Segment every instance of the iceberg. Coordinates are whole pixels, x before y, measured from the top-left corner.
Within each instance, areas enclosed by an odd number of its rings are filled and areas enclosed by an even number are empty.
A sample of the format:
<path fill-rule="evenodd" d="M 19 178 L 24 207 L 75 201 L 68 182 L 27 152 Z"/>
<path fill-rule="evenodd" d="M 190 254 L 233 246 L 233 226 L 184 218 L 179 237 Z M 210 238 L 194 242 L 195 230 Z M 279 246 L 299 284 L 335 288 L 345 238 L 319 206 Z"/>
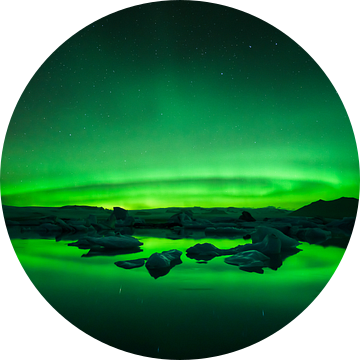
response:
<path fill-rule="evenodd" d="M 86 236 L 82 239 L 85 240 L 91 244 L 99 245 L 107 248 L 120 249 L 128 249 L 138 247 L 144 244 L 135 238 L 130 236 L 121 235 L 119 236 L 108 236 L 100 237 Z"/>

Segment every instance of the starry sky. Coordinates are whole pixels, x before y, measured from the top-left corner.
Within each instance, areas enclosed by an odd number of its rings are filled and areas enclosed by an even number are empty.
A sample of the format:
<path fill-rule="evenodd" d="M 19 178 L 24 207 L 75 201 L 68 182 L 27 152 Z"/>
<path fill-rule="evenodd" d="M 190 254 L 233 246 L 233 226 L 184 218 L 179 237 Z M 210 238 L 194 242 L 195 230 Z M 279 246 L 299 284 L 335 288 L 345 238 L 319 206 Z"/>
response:
<path fill-rule="evenodd" d="M 319 199 L 330 200 L 343 196 L 359 197 L 359 165 L 355 140 L 348 116 L 336 91 L 322 70 L 306 52 L 282 32 L 259 19 L 237 10 L 209 3 L 180 1 L 171 1 L 136 6 L 105 17 L 81 30 L 62 45 L 45 61 L 28 84 L 15 109 L 6 135 L 1 162 L 1 188 L 3 204 L 21 206 L 95 205 L 110 208 L 117 206 L 132 209 L 178 206 L 228 207 L 255 207 L 272 206 L 295 209 Z"/>

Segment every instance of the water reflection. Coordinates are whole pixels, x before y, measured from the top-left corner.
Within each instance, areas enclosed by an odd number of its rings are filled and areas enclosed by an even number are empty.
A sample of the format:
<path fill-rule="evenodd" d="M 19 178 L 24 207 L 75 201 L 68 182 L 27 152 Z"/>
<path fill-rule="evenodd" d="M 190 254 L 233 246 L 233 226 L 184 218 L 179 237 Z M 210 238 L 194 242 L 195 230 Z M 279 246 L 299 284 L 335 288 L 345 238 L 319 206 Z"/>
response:
<path fill-rule="evenodd" d="M 199 242 L 195 239 L 172 240 L 164 238 L 139 237 L 144 244 L 141 253 L 121 254 L 109 257 L 107 252 L 85 259 L 81 256 L 85 250 L 69 245 L 66 241 L 42 240 L 13 240 L 14 248 L 26 272 L 39 291 L 59 313 L 84 332 L 111 346 L 137 354 L 156 357 L 158 345 L 165 358 L 193 358 L 225 353 L 249 346 L 276 332 L 295 318 L 309 305 L 330 279 L 343 254 L 343 249 L 303 244 L 298 254 L 281 254 L 274 266 L 283 265 L 275 272 L 269 267 L 263 269 L 264 274 L 248 273 L 224 262 L 229 255 L 218 256 L 207 262 L 194 260 L 185 255 L 187 249 Z M 181 263 L 159 271 L 146 269 L 145 264 L 151 255 L 172 249 L 176 246 L 182 252 Z M 113 264 L 118 261 L 130 261 L 144 259 L 142 266 L 126 270 Z M 238 241 L 214 239 L 212 244 L 219 248 L 232 248 Z M 139 326 L 152 329 L 139 345 L 138 337 Z M 179 342 L 191 345 L 196 337 L 197 345 L 179 348 Z M 207 243 L 213 240 L 204 238 Z"/>

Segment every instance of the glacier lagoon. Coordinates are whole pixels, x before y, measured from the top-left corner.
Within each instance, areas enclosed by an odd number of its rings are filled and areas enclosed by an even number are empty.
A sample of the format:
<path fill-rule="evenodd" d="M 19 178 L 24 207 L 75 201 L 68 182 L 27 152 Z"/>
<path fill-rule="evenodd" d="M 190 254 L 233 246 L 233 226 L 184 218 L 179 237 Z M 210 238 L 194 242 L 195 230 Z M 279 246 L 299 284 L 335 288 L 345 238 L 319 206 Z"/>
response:
<path fill-rule="evenodd" d="M 124 254 L 114 251 L 96 251 L 70 246 L 72 240 L 38 239 L 11 239 L 13 246 L 20 262 L 33 284 L 54 309 L 76 327 L 106 344 L 131 353 L 150 357 L 179 359 L 212 357 L 236 351 L 256 343 L 280 330 L 304 311 L 319 294 L 332 276 L 345 252 L 344 248 L 304 243 L 298 246 L 300 252 L 286 257 L 276 270 L 266 267 L 262 273 L 242 271 L 237 267 L 224 263 L 225 255 L 206 260 L 192 259 L 186 255 L 186 250 L 198 243 L 210 243 L 220 248 L 232 248 L 252 241 L 242 239 L 186 238 L 173 240 L 160 235 L 159 231 L 146 230 L 133 235 L 143 243 L 142 251 Z M 166 251 L 176 249 L 182 252 L 180 262 L 163 275 L 154 278 L 144 266 L 132 269 L 119 268 L 114 262 L 150 257 L 153 253 Z"/>

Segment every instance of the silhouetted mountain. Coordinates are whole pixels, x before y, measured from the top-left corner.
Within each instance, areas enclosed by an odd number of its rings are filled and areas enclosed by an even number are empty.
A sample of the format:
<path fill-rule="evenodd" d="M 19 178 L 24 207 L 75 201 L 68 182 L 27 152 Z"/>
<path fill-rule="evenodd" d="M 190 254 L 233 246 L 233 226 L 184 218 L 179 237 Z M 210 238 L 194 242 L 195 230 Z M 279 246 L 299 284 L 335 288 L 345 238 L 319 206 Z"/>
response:
<path fill-rule="evenodd" d="M 358 199 L 354 198 L 349 198 L 343 197 L 338 199 L 329 201 L 319 200 L 303 207 L 289 214 L 289 216 L 301 216 L 312 217 L 335 218 L 352 217 L 356 217 L 358 206 Z"/>

